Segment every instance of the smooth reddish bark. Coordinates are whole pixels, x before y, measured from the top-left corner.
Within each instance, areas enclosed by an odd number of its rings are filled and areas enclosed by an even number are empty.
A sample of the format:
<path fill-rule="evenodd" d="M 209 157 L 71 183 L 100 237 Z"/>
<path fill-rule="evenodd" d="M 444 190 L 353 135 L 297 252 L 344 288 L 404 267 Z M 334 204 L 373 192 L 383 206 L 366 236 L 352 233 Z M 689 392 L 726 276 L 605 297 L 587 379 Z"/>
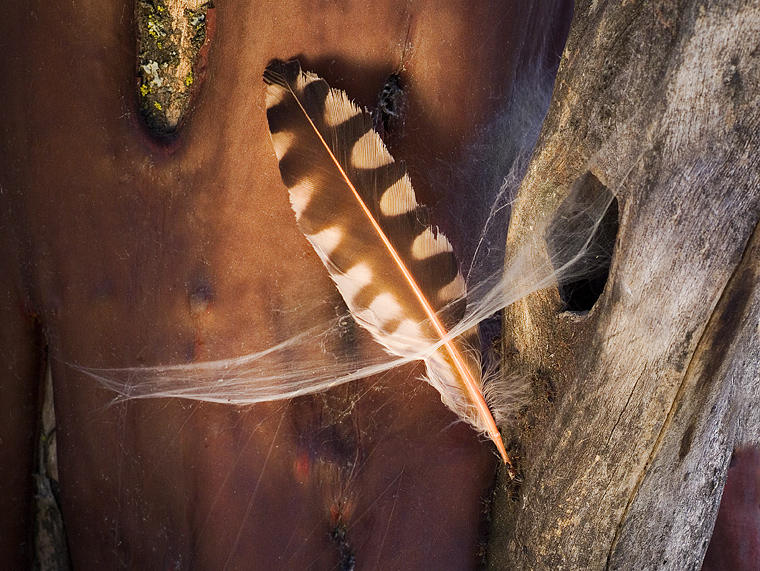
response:
<path fill-rule="evenodd" d="M 712 538 L 706 554 L 702 571 L 728 571 L 732 570 L 753 571 L 760 571 L 760 450 L 756 447 L 746 447 L 735 451 L 732 457 Z"/>
<path fill-rule="evenodd" d="M 455 169 L 480 130 L 504 102 L 520 57 L 531 58 L 538 49 L 530 43 L 531 2 L 411 3 L 252 2 L 237 0 L 215 2 L 215 35 L 209 48 L 205 81 L 181 130 L 167 142 L 147 133 L 137 113 L 133 5 L 127 1 L 81 3 L 41 1 L 3 3 L 0 108 L 0 198 L 5 217 L 2 267 L 13 268 L 4 280 L 3 341 L 16 352 L 3 369 L 2 388 L 16 396 L 0 402 L 2 416 L 21 410 L 26 417 L 1 435 L 15 441 L 6 465 L 14 486 L 3 490 L 5 504 L 30 485 L 30 397 L 35 391 L 34 345 L 29 332 L 30 315 L 40 318 L 54 377 L 63 514 L 75 569 L 331 569 L 355 561 L 358 569 L 475 569 L 487 498 L 496 460 L 490 445 L 453 417 L 434 390 L 418 380 L 420 370 L 404 370 L 303 399 L 244 407 L 162 399 L 113 403 L 114 395 L 70 366 L 111 367 L 184 363 L 237 356 L 260 350 L 334 315 L 340 300 L 322 265 L 296 227 L 267 134 L 262 73 L 268 60 L 295 58 L 364 105 L 373 105 L 387 77 L 403 65 L 409 100 L 404 129 L 391 151 L 408 163 L 420 200 L 441 209 L 466 187 L 444 174 Z M 0 514 L 5 534 L 0 549 L 16 550 L 28 530 L 11 520 L 27 507 Z M 567 21 L 566 5 L 556 18 L 561 30 Z"/>

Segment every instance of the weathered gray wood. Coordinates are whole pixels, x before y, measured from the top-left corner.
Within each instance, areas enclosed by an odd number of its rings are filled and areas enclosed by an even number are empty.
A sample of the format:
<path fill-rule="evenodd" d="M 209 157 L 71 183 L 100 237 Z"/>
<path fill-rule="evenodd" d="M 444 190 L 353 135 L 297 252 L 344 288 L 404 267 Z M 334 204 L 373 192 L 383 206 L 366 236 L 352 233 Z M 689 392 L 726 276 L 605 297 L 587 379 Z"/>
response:
<path fill-rule="evenodd" d="M 607 288 L 588 316 L 563 313 L 557 291 L 541 291 L 507 310 L 505 367 L 534 381 L 536 401 L 513 429 L 523 482 L 502 480 L 495 499 L 489 558 L 490 569 L 699 569 L 709 541 L 731 452 L 738 445 L 760 442 L 759 384 L 760 380 L 760 230 L 760 159 L 757 152 L 760 135 L 760 8 L 756 3 L 725 0 L 717 3 L 579 2 L 545 128 L 512 216 L 509 244 L 524 241 L 579 178 L 590 172 L 618 196 L 620 208 L 620 227 Z"/>

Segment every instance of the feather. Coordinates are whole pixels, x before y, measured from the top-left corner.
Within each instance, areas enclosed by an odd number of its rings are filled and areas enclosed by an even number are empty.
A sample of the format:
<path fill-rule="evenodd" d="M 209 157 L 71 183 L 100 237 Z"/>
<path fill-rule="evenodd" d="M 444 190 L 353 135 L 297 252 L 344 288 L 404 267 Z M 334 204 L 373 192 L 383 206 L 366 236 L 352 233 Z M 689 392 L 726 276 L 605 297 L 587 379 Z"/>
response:
<path fill-rule="evenodd" d="M 267 85 L 267 115 L 273 146 L 298 225 L 323 262 L 355 320 L 392 355 L 425 359 L 427 381 L 440 392 L 442 401 L 461 418 L 492 439 L 506 464 L 510 463 L 500 435 L 484 397 L 476 326 L 453 340 L 447 333 L 462 319 L 466 305 L 466 284 L 447 238 L 428 223 L 427 210 L 418 204 L 404 164 L 395 162 L 372 127 L 372 117 L 349 100 L 344 92 L 331 88 L 315 74 L 302 72 L 298 62 L 274 62 L 268 66 L 263 76 Z"/>

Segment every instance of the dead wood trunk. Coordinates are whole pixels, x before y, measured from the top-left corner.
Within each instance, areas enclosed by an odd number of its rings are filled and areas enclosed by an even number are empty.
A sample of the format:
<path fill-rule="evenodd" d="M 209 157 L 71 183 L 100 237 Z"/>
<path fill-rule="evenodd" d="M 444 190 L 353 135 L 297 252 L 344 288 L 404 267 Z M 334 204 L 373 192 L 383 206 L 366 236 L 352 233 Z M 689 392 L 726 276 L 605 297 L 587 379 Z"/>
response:
<path fill-rule="evenodd" d="M 579 2 L 544 129 L 514 210 L 508 245 L 525 239 L 572 188 L 592 193 L 610 189 L 618 199 L 619 228 L 606 287 L 589 312 L 569 311 L 557 288 L 532 295 L 507 310 L 505 368 L 533 379 L 535 404 L 519 419 L 512 433 L 521 476 L 515 483 L 503 477 L 495 501 L 489 557 L 490 569 L 699 569 L 709 543 L 732 450 L 760 442 L 760 341 L 760 230 L 760 174 L 758 148 L 760 133 L 760 8 L 755 2 L 724 0 L 720 2 Z"/>

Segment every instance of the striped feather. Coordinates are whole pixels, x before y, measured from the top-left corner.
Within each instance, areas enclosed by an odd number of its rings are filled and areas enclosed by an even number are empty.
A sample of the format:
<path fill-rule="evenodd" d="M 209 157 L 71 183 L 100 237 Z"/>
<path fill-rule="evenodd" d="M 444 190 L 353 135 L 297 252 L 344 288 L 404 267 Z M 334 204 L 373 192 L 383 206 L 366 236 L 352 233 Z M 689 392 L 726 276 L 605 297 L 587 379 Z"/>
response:
<path fill-rule="evenodd" d="M 263 76 L 268 85 L 266 104 L 271 137 L 283 181 L 288 188 L 297 223 L 320 257 L 354 317 L 390 353 L 404 357 L 426 354 L 427 380 L 440 392 L 443 402 L 458 415 L 493 440 L 505 462 L 509 462 L 501 437 L 483 396 L 476 328 L 433 349 L 464 316 L 467 290 L 451 246 L 445 236 L 429 224 L 427 210 L 418 204 L 404 164 L 396 163 L 372 127 L 372 117 L 349 100 L 344 92 L 331 88 L 315 74 L 302 72 L 298 62 L 271 62 Z"/>

